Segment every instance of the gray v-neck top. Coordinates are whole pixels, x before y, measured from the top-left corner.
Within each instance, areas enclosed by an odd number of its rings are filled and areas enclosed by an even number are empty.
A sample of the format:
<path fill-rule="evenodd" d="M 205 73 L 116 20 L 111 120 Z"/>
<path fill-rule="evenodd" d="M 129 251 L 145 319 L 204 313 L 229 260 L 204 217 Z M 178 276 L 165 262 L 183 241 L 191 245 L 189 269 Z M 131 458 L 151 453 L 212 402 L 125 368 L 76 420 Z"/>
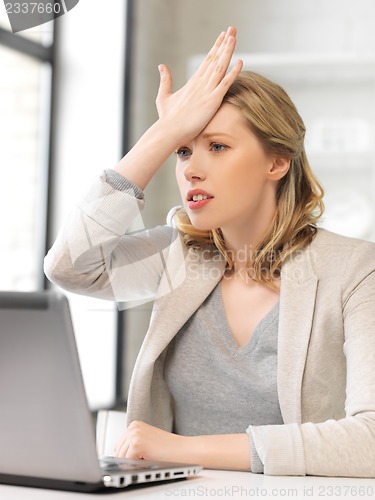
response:
<path fill-rule="evenodd" d="M 231 333 L 226 317 L 219 283 L 200 307 L 181 329 L 168 347 L 164 371 L 164 376 L 172 397 L 174 416 L 174 432 L 183 435 L 195 435 L 245 433 L 249 425 L 258 425 L 283 424 L 278 398 L 276 378 L 277 370 L 277 343 L 279 304 L 275 305 L 256 327 L 247 345 L 239 347 Z"/>

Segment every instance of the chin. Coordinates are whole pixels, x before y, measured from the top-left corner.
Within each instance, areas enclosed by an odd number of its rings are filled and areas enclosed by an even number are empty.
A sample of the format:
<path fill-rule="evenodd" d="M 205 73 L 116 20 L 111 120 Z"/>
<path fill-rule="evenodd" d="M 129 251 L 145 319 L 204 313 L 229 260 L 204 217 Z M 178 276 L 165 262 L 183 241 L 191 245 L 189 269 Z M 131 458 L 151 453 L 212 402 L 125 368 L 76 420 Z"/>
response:
<path fill-rule="evenodd" d="M 195 228 L 202 231 L 207 231 L 216 229 L 220 226 L 214 224 L 213 221 L 202 220 L 204 219 L 202 218 L 197 217 L 193 217 L 189 216 L 190 221 L 194 228 Z"/>

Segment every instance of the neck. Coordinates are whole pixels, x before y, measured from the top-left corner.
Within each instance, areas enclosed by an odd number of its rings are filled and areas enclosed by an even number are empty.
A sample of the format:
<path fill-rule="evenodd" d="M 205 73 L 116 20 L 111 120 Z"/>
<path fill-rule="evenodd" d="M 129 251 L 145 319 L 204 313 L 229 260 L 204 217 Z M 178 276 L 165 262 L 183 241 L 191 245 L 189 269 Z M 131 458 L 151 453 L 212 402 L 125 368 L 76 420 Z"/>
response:
<path fill-rule="evenodd" d="M 237 273 L 248 268 L 249 263 L 253 262 L 258 244 L 263 240 L 269 230 L 273 217 L 273 213 L 262 225 L 256 224 L 250 228 L 221 228 L 225 244 L 234 264 L 234 268 Z"/>
<path fill-rule="evenodd" d="M 232 219 L 230 224 L 221 227 L 225 245 L 231 256 L 234 266 L 235 272 L 243 274 L 249 271 L 249 266 L 254 260 L 257 247 L 264 239 L 269 231 L 275 216 L 277 209 L 275 185 L 271 184 L 264 191 L 260 203 L 249 217 L 238 218 L 235 224 Z"/>

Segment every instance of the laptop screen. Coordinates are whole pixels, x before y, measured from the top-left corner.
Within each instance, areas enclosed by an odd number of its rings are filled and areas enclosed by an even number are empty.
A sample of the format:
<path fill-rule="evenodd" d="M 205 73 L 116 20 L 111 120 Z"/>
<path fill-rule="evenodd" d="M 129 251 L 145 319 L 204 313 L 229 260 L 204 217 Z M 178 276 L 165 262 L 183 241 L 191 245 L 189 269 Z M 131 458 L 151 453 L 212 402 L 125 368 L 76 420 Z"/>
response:
<path fill-rule="evenodd" d="M 0 292 L 0 399 L 1 403 L 0 422 L 0 475 L 30 477 L 93 483 L 101 482 L 102 478 L 97 459 L 93 418 L 88 409 L 67 299 L 58 292 Z"/>

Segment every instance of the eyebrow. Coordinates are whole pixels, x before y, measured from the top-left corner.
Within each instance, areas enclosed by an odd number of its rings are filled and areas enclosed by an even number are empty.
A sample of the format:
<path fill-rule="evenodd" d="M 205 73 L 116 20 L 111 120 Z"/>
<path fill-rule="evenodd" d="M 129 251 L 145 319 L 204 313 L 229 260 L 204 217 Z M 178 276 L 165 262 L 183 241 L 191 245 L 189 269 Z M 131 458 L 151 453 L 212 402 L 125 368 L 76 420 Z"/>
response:
<path fill-rule="evenodd" d="M 205 139 L 213 137 L 222 137 L 233 138 L 233 136 L 229 134 L 222 132 L 205 132 L 200 136 L 204 139 Z"/>

